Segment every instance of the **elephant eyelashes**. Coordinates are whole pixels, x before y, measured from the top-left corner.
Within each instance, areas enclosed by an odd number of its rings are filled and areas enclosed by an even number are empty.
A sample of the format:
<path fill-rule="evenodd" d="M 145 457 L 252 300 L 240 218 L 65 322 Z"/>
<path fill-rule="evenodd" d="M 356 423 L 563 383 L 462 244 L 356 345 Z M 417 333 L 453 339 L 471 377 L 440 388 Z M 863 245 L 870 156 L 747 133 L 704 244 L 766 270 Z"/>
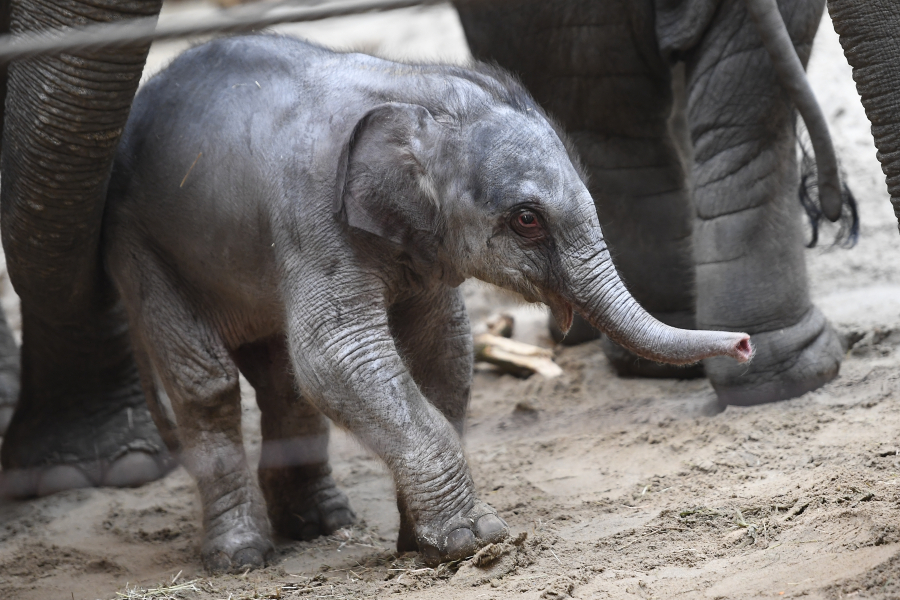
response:
<path fill-rule="evenodd" d="M 544 236 L 545 232 L 536 213 L 529 210 L 523 210 L 514 214 L 511 221 L 511 228 L 518 234 L 529 239 L 538 239 Z"/>

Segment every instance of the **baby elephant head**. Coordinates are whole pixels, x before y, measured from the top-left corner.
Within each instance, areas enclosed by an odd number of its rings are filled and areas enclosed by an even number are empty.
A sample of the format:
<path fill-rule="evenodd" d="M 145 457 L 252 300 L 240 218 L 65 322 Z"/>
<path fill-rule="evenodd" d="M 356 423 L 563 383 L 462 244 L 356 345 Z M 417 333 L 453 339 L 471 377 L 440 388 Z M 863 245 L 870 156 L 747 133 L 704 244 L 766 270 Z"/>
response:
<path fill-rule="evenodd" d="M 351 227 L 367 231 L 400 246 L 440 274 L 456 282 L 471 276 L 521 294 L 526 300 L 546 302 L 563 332 L 570 328 L 574 309 L 616 342 L 642 357 L 661 362 L 688 364 L 711 356 L 728 355 L 743 363 L 750 359 L 752 352 L 747 334 L 676 329 L 659 322 L 642 309 L 626 290 L 613 265 L 598 220 L 594 204 L 576 160 L 557 131 L 531 99 L 525 96 L 504 102 L 487 101 L 463 111 L 449 111 L 408 104 L 388 103 L 371 110 L 360 120 L 346 148 L 340 171 L 335 209 Z"/>

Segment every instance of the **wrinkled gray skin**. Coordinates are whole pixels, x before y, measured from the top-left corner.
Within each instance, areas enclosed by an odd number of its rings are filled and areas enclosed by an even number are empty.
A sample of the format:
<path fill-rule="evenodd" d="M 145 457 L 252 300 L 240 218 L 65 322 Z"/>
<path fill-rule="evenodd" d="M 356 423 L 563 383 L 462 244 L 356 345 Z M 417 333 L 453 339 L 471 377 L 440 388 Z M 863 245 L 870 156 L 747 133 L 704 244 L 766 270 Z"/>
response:
<path fill-rule="evenodd" d="M 146 59 L 149 46 L 41 57 L 13 62 L 9 68 L 0 164 L 0 227 L 10 280 L 21 300 L 22 322 L 21 379 L 14 340 L 0 322 L 0 466 L 0 496 L 30 497 L 78 487 L 139 485 L 162 476 L 174 464 L 149 414 L 132 354 L 124 315 L 115 291 L 103 270 L 99 252 L 100 231 L 111 165 Z M 0 27 L 10 8 L 10 30 L 19 34 L 58 27 L 152 16 L 159 12 L 162 0 L 14 0 L 0 3 Z"/>
<path fill-rule="evenodd" d="M 261 564 L 271 547 L 266 511 L 275 530 L 292 537 L 311 537 L 351 523 L 354 513 L 329 476 L 326 416 L 354 434 L 384 460 L 394 476 L 401 519 L 399 550 L 419 549 L 430 564 L 471 554 L 479 545 L 504 538 L 509 530 L 492 508 L 477 499 L 460 441 L 471 382 L 472 341 L 458 284 L 473 276 L 547 303 L 564 330 L 571 324 L 573 306 L 620 344 L 647 358 L 684 364 L 718 354 L 748 361 L 751 351 L 746 334 L 674 330 L 652 319 L 625 291 L 609 258 L 590 195 L 563 142 L 538 107 L 518 84 L 496 69 L 401 65 L 362 55 L 336 54 L 287 37 L 256 36 L 220 40 L 188 51 L 138 93 L 114 168 L 106 212 L 104 256 L 128 313 L 134 349 L 157 425 L 199 484 L 204 512 L 203 562 L 213 572 Z M 262 414 L 263 452 L 259 469 L 262 497 L 255 488 L 241 444 L 239 370 L 256 387 Z"/>
<path fill-rule="evenodd" d="M 679 327 L 749 331 L 757 353 L 750 367 L 715 358 L 705 361 L 705 369 L 722 403 L 751 404 L 793 397 L 820 386 L 837 375 L 843 352 L 835 333 L 810 299 L 803 253 L 804 244 L 795 153 L 794 108 L 775 71 L 744 0 L 456 0 L 469 43 L 476 58 L 496 61 L 519 76 L 544 109 L 560 120 L 584 161 L 596 206 L 617 266 L 633 296 L 659 320 Z M 778 5 L 802 63 L 806 64 L 825 0 L 782 0 Z M 677 372 L 642 360 L 607 342 L 606 351 L 621 373 L 636 375 L 698 375 L 696 371 Z M 675 81 L 684 97 L 673 97 L 673 67 L 683 65 L 683 82 Z M 576 323 L 572 337 L 585 339 L 587 332 Z"/>
<path fill-rule="evenodd" d="M 900 128 L 900 39 L 897 33 L 900 29 L 900 4 L 892 0 L 869 0 L 863 3 L 846 0 L 829 0 L 828 8 L 848 61 L 853 68 L 853 76 L 864 107 L 872 126 L 872 132 L 878 152 L 877 156 L 882 165 L 895 214 L 900 222 Z"/>

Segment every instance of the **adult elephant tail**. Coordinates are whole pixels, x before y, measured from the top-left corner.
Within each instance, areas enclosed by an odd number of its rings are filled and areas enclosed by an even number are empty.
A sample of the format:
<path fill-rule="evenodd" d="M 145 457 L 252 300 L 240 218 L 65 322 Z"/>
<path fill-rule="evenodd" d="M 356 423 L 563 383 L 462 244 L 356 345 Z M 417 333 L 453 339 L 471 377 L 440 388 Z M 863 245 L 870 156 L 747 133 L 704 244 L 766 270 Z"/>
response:
<path fill-rule="evenodd" d="M 797 54 L 778 7 L 777 0 L 747 0 L 748 11 L 771 58 L 779 80 L 796 106 L 807 128 L 817 163 L 819 197 L 823 214 L 834 223 L 841 217 L 844 196 L 836 156 L 825 118 L 812 90 L 802 64 Z"/>

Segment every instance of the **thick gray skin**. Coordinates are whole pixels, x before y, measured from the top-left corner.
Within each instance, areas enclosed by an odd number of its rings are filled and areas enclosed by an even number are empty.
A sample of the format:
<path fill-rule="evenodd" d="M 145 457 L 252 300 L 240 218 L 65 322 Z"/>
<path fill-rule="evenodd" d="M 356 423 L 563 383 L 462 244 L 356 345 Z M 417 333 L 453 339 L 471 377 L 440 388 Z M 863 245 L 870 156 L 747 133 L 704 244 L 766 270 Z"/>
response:
<path fill-rule="evenodd" d="M 573 306 L 621 344 L 650 359 L 684 363 L 724 353 L 746 362 L 751 352 L 747 335 L 676 330 L 654 320 L 626 293 L 609 259 L 590 196 L 561 139 L 525 91 L 498 71 L 395 64 L 363 55 L 339 55 L 289 38 L 258 36 L 217 41 L 186 52 L 138 94 L 114 170 L 105 222 L 105 258 L 128 313 L 133 343 L 156 422 L 173 445 L 180 443 L 184 463 L 197 480 L 205 512 L 204 563 L 215 571 L 261 564 L 271 548 L 265 505 L 274 528 L 294 538 L 326 533 L 352 521 L 350 506 L 328 476 L 326 416 L 353 433 L 385 461 L 394 477 L 401 516 L 400 550 L 419 548 L 429 563 L 464 557 L 481 545 L 507 536 L 506 524 L 476 496 L 460 441 L 471 381 L 472 343 L 458 284 L 471 275 L 548 303 L 564 329 L 571 323 Z M 263 417 L 262 497 L 253 485 L 241 444 L 238 370 L 258 389 Z M 537 219 L 536 230 L 513 224 L 525 208 Z M 165 395 L 179 426 L 174 430 Z"/>
<path fill-rule="evenodd" d="M 0 309 L 0 438 L 4 435 L 12 417 L 19 393 L 20 363 L 18 348 L 4 312 Z M 2 138 L 4 112 L 2 108 L 5 104 L 8 75 L 8 66 L 3 64 L 0 68 L 0 138 Z M 0 7 L 0 34 L 9 33 L 10 6 L 8 2 L 1 2 Z"/>
<path fill-rule="evenodd" d="M 512 4 L 503 0 L 471 2 L 456 2 L 472 50 L 477 58 L 494 60 L 519 75 L 541 105 L 562 122 L 584 160 L 600 218 L 612 248 L 616 265 L 634 296 L 658 319 L 677 326 L 749 331 L 758 353 L 749 368 L 713 358 L 704 362 L 706 372 L 723 403 L 750 404 L 790 398 L 820 386 L 837 375 L 842 355 L 838 337 L 809 298 L 794 153 L 793 106 L 780 84 L 744 0 L 526 0 Z M 801 60 L 805 66 L 825 0 L 780 2 L 781 12 Z M 684 63 L 688 153 L 679 152 L 679 140 L 670 127 L 673 116 L 672 67 L 678 60 Z M 607 345 L 610 357 L 621 373 L 677 375 Z"/>
<path fill-rule="evenodd" d="M 137 485 L 161 477 L 173 464 L 147 410 L 131 351 L 124 315 L 111 284 L 103 271 L 99 251 L 100 231 L 110 169 L 120 135 L 140 79 L 149 45 L 132 49 L 38 58 L 10 65 L 3 132 L 0 227 L 10 278 L 22 302 L 23 332 L 20 391 L 14 344 L 7 328 L 0 328 L 0 433 L 4 433 L 0 459 L 0 495 L 23 497 L 49 494 L 59 490 L 98 485 L 123 486 Z M 158 14 L 161 0 L 15 0 L 0 4 L 0 13 L 11 4 L 11 30 L 16 33 Z"/>
<path fill-rule="evenodd" d="M 853 68 L 853 75 L 867 115 L 872 125 L 872 132 L 878 152 L 878 158 L 882 165 L 895 214 L 900 224 L 900 95 L 900 38 L 897 34 L 900 29 L 900 6 L 891 0 L 872 0 L 862 3 L 845 0 L 829 0 L 828 8 L 848 61 Z"/>

